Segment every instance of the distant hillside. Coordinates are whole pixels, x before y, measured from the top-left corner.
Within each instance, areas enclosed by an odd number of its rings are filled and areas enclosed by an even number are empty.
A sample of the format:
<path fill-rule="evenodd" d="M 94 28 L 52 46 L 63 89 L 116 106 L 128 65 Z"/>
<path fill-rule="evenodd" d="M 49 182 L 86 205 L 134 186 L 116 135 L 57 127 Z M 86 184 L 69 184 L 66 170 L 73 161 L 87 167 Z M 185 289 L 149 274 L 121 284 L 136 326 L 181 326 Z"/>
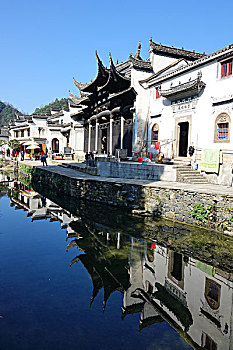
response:
<path fill-rule="evenodd" d="M 40 108 L 36 108 L 34 112 L 35 113 L 46 113 L 50 114 L 51 110 L 56 110 L 60 111 L 62 109 L 68 109 L 68 98 L 63 98 L 59 100 L 56 97 L 55 101 L 52 102 L 47 105 L 44 106 Z"/>
<path fill-rule="evenodd" d="M 18 110 L 11 105 L 0 101 L 0 125 L 6 125 L 8 124 L 10 120 L 14 119 L 16 117 L 16 113 L 19 114 L 21 114 Z"/>

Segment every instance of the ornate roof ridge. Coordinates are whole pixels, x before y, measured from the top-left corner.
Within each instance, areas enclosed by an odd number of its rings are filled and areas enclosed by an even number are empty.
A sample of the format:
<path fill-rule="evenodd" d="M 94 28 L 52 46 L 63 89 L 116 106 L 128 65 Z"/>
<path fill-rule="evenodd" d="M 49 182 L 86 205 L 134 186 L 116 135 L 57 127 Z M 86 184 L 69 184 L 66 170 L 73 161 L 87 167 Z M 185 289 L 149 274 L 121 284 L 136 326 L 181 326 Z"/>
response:
<path fill-rule="evenodd" d="M 109 71 L 110 71 L 109 78 L 112 72 L 113 73 L 115 74 L 122 79 L 126 81 L 130 81 L 130 79 L 122 75 L 116 68 L 116 67 L 113 62 L 111 55 L 111 53 L 109 53 L 110 68 Z"/>
<path fill-rule="evenodd" d="M 89 83 L 83 84 L 77 81 L 76 81 L 74 77 L 73 78 L 75 84 L 78 88 L 80 91 L 80 95 L 82 90 L 82 92 L 89 92 L 91 91 L 84 91 L 87 89 L 91 86 L 93 86 L 97 81 L 101 73 L 103 76 L 107 75 L 105 76 L 109 75 L 109 73 L 108 69 L 104 66 L 97 53 L 97 49 L 95 52 L 95 53 L 98 66 L 97 74 L 95 79 Z"/>
<path fill-rule="evenodd" d="M 116 67 L 117 69 L 124 65 L 129 63 L 129 59 L 127 59 L 127 60 L 118 64 L 116 64 Z"/>
<path fill-rule="evenodd" d="M 122 62 L 119 64 L 118 64 L 115 66 L 117 70 L 118 71 L 120 72 L 130 67 L 131 63 L 131 62 L 128 58 L 126 61 Z"/>
<path fill-rule="evenodd" d="M 85 100 L 86 97 L 85 96 L 81 97 L 78 97 L 74 95 L 70 92 L 70 89 L 69 91 L 69 95 L 71 99 L 75 104 L 79 104 L 84 100 Z"/>
<path fill-rule="evenodd" d="M 183 48 L 178 48 L 171 46 L 162 45 L 161 43 L 159 44 L 152 41 L 152 38 L 149 38 L 150 48 L 149 52 L 156 51 L 162 53 L 167 53 L 171 55 L 180 56 L 191 59 L 198 59 L 201 57 L 207 56 L 206 55 L 205 53 L 200 53 L 193 51 L 187 50 Z"/>
<path fill-rule="evenodd" d="M 116 68 L 113 62 L 111 55 L 111 53 L 109 53 L 109 60 L 110 64 L 109 75 L 107 82 L 102 86 L 98 88 L 98 91 L 105 89 L 108 85 L 111 79 L 115 80 L 116 82 L 117 78 L 119 78 L 125 81 L 130 82 L 130 79 L 122 75 Z"/>
<path fill-rule="evenodd" d="M 150 70 L 154 71 L 153 70 L 153 69 L 150 61 L 147 61 L 143 60 L 140 56 L 140 60 L 137 56 L 137 58 L 134 56 L 130 55 L 129 57 L 129 61 L 133 64 L 134 67 L 138 68 L 142 68 Z"/>
<path fill-rule="evenodd" d="M 196 79 L 190 80 L 189 81 L 182 84 L 180 82 L 178 85 L 174 86 L 171 85 L 170 89 L 164 90 L 160 90 L 160 92 L 161 96 L 166 97 L 170 96 L 185 90 L 186 91 L 189 89 L 193 89 L 196 87 L 201 90 L 202 89 L 207 85 L 202 81 L 201 82 L 202 73 L 200 72 L 198 72 L 197 77 Z"/>
<path fill-rule="evenodd" d="M 226 51 L 233 49 L 233 45 L 233 44 L 231 44 L 219 50 L 212 53 L 192 62 L 188 62 L 188 65 L 177 68 L 177 70 L 175 70 L 161 77 L 160 80 L 164 80 L 169 79 L 176 75 L 178 75 L 183 72 L 199 66 L 217 58 L 220 56 L 221 58 L 221 54 L 225 55 L 229 53 L 226 53 Z M 139 83 L 147 82 L 146 80 L 142 81 Z M 154 78 L 155 78 L 154 74 L 153 77 Z M 152 77 L 150 77 L 151 79 L 152 81 Z M 232 50 L 232 54 L 233 52 L 233 50 Z"/>
<path fill-rule="evenodd" d="M 77 88 L 81 91 L 91 83 L 87 84 L 89 83 L 84 84 L 79 82 L 73 77 L 74 84 L 75 84 Z"/>
<path fill-rule="evenodd" d="M 108 70 L 103 64 L 98 55 L 97 50 L 95 50 L 96 59 L 98 64 L 98 70 L 97 77 L 100 69 L 101 69 L 107 74 L 108 74 Z"/>

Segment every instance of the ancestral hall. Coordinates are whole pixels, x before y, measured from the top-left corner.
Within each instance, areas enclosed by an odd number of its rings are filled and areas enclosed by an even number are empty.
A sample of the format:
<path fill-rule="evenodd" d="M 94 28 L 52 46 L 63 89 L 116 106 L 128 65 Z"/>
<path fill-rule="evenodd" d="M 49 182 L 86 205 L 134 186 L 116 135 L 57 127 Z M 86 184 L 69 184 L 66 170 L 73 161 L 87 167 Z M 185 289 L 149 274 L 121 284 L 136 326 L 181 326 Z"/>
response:
<path fill-rule="evenodd" d="M 105 68 L 96 51 L 96 57 L 98 66 L 98 70 L 96 78 L 88 84 L 82 84 L 74 79 L 74 83 L 80 90 L 81 97 L 79 98 L 70 93 L 71 102 L 71 106 L 82 106 L 82 108 L 78 113 L 80 118 L 84 118 L 84 152 L 96 151 L 99 155 L 100 153 L 114 155 L 117 149 L 127 149 L 129 157 L 132 152 L 132 133 L 133 115 L 131 109 L 137 94 L 131 84 L 130 78 L 119 72 L 114 65 L 111 55 L 109 53 L 109 59 L 110 65 L 109 69 Z"/>
<path fill-rule="evenodd" d="M 109 56 L 109 68 L 105 68 L 96 51 L 96 57 L 98 68 L 96 78 L 88 84 L 82 84 L 74 78 L 74 82 L 80 92 L 80 97 L 77 97 L 70 92 L 70 107 L 76 111 L 73 114 L 84 120 L 84 151 L 89 153 L 94 151 L 100 154 L 116 155 L 116 150 L 125 150 L 126 156 L 131 156 L 134 142 L 135 127 L 134 123 L 135 119 L 135 103 L 137 92 L 137 86 L 139 78 L 143 79 L 147 77 L 148 72 L 152 73 L 152 68 L 150 62 L 142 60 L 140 56 L 141 44 L 139 41 L 138 50 L 134 56 L 130 55 L 128 60 L 120 64 L 114 64 L 110 53 Z M 136 83 L 132 84 L 133 75 L 131 70 L 135 69 L 141 71 L 146 72 L 146 76 L 143 72 L 138 78 L 134 79 Z"/>

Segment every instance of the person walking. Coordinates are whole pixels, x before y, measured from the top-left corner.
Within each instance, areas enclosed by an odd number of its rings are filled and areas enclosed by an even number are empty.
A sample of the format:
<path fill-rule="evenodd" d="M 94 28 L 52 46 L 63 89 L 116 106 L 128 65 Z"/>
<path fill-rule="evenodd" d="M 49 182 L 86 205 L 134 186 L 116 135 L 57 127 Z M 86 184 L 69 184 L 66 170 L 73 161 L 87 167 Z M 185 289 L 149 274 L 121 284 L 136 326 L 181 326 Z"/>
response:
<path fill-rule="evenodd" d="M 47 167 L 47 161 L 46 157 L 47 159 L 47 154 L 45 153 L 41 156 L 41 160 L 43 164 L 44 167 L 46 165 Z"/>

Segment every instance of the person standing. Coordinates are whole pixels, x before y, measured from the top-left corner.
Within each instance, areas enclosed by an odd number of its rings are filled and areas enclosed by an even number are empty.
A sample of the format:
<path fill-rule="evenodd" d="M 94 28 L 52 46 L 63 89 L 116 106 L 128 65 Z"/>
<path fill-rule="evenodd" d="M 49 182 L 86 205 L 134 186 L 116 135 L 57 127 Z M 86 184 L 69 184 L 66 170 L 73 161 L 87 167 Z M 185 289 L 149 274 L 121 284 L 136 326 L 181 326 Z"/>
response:
<path fill-rule="evenodd" d="M 24 153 L 25 152 L 21 151 L 21 161 L 24 161 Z"/>
<path fill-rule="evenodd" d="M 46 165 L 47 167 L 47 161 L 46 157 L 47 159 L 47 154 L 45 153 L 41 156 L 41 160 L 43 164 L 44 167 Z"/>

